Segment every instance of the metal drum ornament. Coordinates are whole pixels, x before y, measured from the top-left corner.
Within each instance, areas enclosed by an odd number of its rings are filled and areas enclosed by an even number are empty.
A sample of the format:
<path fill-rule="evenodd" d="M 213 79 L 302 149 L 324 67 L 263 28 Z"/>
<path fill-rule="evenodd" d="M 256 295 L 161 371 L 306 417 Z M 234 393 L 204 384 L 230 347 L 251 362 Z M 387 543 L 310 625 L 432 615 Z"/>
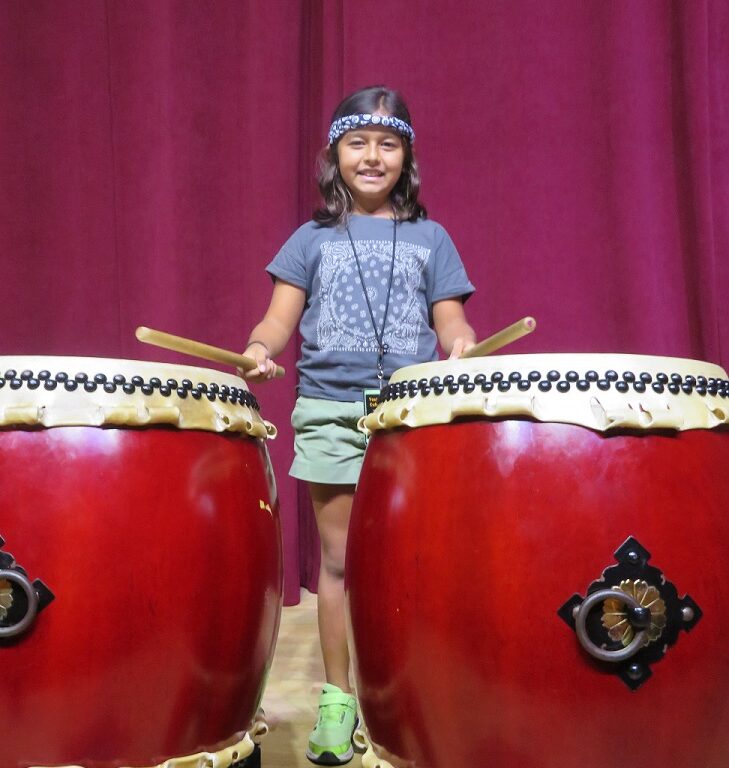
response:
<path fill-rule="evenodd" d="M 369 747 L 362 760 L 365 768 L 446 768 L 450 766 L 504 768 L 606 768 L 626 764 L 650 768 L 725 768 L 729 763 L 729 447 L 729 380 L 721 367 L 700 361 L 632 355 L 555 354 L 498 356 L 416 365 L 395 372 L 376 410 L 360 422 L 370 439 L 350 521 L 345 581 L 356 684 Z"/>
<path fill-rule="evenodd" d="M 0 677 L 0 764 L 4 768 L 79 766 L 83 768 L 225 768 L 239 764 L 254 751 L 254 741 L 266 728 L 257 710 L 274 649 L 281 609 L 282 561 L 277 493 L 265 442 L 276 429 L 259 415 L 259 406 L 241 378 L 220 372 L 180 365 L 96 358 L 0 357 Z"/>

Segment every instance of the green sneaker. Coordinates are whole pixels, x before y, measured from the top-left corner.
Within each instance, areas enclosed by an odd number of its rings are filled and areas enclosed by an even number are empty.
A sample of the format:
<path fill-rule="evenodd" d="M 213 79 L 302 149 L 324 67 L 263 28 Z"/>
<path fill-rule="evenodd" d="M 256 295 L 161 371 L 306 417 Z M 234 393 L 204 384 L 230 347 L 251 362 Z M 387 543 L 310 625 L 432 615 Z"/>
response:
<path fill-rule="evenodd" d="M 319 699 L 319 711 L 317 724 L 310 734 L 306 757 L 315 764 L 333 766 L 345 764 L 353 758 L 352 735 L 358 723 L 355 697 L 330 684 L 325 684 Z"/>

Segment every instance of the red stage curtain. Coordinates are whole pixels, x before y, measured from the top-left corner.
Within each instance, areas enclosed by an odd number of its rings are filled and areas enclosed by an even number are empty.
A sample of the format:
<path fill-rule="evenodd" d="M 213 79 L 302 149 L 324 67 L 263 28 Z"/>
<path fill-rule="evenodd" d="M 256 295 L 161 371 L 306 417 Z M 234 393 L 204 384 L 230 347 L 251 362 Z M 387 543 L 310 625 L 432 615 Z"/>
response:
<path fill-rule="evenodd" d="M 468 304 L 469 317 L 482 338 L 526 314 L 536 315 L 540 328 L 514 352 L 626 352 L 700 358 L 729 365 L 729 313 L 722 300 L 729 292 L 729 6 L 721 0 L 556 0 L 481 0 L 401 2 L 182 0 L 10 0 L 0 5 L 0 319 L 3 329 L 0 353 L 88 355 L 180 361 L 181 357 L 137 344 L 132 331 L 140 323 L 238 350 L 267 303 L 271 286 L 262 269 L 287 235 L 309 215 L 314 199 L 314 161 L 336 101 L 356 87 L 382 82 L 402 90 L 413 112 L 423 176 L 423 200 L 455 239 L 478 291 Z M 286 558 L 286 602 L 296 601 L 300 582 L 313 587 L 317 565 L 315 534 L 305 497 L 286 474 L 292 453 L 288 420 L 295 395 L 295 376 L 255 389 L 265 415 L 281 429 L 271 449 L 281 494 Z M 280 360 L 294 374 L 294 343 Z"/>

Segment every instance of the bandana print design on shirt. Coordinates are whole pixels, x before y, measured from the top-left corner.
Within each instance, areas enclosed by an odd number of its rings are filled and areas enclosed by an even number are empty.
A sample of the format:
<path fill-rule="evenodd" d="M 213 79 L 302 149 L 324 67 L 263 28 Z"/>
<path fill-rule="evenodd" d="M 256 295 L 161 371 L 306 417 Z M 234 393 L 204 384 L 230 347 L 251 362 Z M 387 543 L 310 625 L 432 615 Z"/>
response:
<path fill-rule="evenodd" d="M 326 351 L 377 351 L 378 347 L 355 259 L 349 241 L 332 241 L 321 244 L 322 257 L 319 268 L 321 287 L 321 309 L 317 330 L 317 341 L 320 349 Z M 412 355 L 417 354 L 419 333 L 423 319 L 417 297 L 422 275 L 430 254 L 430 249 L 407 242 L 398 242 L 396 246 L 394 274 L 384 338 L 390 353 Z M 392 242 L 384 240 L 359 240 L 355 244 L 378 334 L 382 327 L 390 278 L 390 266 L 392 259 Z"/>

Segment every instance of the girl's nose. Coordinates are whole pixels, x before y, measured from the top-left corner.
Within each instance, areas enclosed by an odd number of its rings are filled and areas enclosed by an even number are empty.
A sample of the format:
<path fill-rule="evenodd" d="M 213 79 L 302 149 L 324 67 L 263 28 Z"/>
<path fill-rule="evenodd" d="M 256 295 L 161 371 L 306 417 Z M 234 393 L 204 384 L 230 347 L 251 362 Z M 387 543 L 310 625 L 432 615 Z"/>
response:
<path fill-rule="evenodd" d="M 379 152 L 377 144 L 371 143 L 366 146 L 365 158 L 366 162 L 375 163 L 379 162 Z"/>

